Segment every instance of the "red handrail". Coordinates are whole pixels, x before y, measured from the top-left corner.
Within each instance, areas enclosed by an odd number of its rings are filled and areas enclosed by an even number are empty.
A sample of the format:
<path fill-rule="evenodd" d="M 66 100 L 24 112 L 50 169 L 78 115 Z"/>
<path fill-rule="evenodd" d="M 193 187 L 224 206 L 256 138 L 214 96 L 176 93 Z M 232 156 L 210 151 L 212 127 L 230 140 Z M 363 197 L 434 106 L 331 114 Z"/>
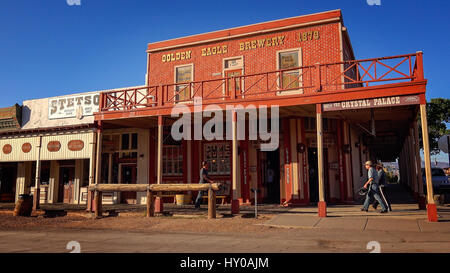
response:
<path fill-rule="evenodd" d="M 248 74 L 238 76 L 187 82 L 156 85 L 102 92 L 100 102 L 100 112 L 111 111 L 125 111 L 142 108 L 170 106 L 182 102 L 188 103 L 193 101 L 193 97 L 200 96 L 204 100 L 214 101 L 219 100 L 232 100 L 259 97 L 276 96 L 282 94 L 295 94 L 299 95 L 330 91 L 340 91 L 372 85 L 388 84 L 404 81 L 419 81 L 424 80 L 423 69 L 423 56 L 421 51 L 416 53 L 386 57 L 344 61 L 332 63 L 318 64 L 286 69 Z"/>

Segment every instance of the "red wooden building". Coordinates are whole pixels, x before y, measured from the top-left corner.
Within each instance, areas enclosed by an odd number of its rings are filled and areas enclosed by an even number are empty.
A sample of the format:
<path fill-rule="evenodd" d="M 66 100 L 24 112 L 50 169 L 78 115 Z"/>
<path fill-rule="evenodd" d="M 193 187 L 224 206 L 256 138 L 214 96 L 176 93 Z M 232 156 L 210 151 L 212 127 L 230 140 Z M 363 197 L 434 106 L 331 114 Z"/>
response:
<path fill-rule="evenodd" d="M 403 180 L 413 192 L 422 209 L 426 202 L 423 192 L 417 129 L 417 117 L 419 112 L 425 113 L 425 94 L 427 81 L 424 77 L 421 52 L 390 57 L 356 60 L 340 10 L 334 10 L 157 42 L 148 44 L 147 86 L 101 93 L 99 112 L 94 115 L 97 126 L 97 155 L 96 181 L 112 183 L 198 183 L 201 161 L 209 161 L 211 178 L 226 185 L 221 195 L 232 204 L 232 212 L 238 212 L 241 205 L 250 204 L 255 200 L 251 188 L 260 188 L 259 202 L 299 205 L 318 204 L 319 216 L 326 216 L 326 203 L 352 203 L 366 171 L 363 164 L 366 160 L 389 161 L 399 160 Z M 203 113 L 203 125 L 209 121 L 204 109 L 213 105 L 223 109 L 224 116 L 231 115 L 231 139 L 217 140 L 173 140 L 169 127 L 178 119 L 171 116 L 174 106 L 182 105 L 190 111 Z M 238 110 L 225 111 L 226 107 L 279 106 L 279 148 L 272 151 L 261 150 L 262 139 L 247 138 L 240 140 L 236 139 Z M 436 220 L 436 210 L 430 187 L 428 193 L 428 211 L 430 220 Z M 424 137 L 427 183 L 431 186 L 430 162 L 427 139 Z M 194 97 L 203 99 L 200 108 L 194 104 Z M 427 135 L 426 119 L 422 119 L 424 135 Z M 139 203 L 143 196 L 127 196 Z M 144 149 L 136 149 L 138 142 L 145 142 Z M 247 132 L 252 120 L 246 118 Z"/>

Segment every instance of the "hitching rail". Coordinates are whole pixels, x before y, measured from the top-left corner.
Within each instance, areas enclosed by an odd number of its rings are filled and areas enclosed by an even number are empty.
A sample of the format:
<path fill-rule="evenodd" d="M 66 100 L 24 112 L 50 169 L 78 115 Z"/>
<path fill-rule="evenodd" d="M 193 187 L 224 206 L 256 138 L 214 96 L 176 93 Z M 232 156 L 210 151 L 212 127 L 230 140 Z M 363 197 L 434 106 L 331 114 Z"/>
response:
<path fill-rule="evenodd" d="M 208 219 L 216 218 L 216 191 L 220 190 L 222 184 L 218 183 L 213 183 L 211 184 L 149 184 L 151 185 L 143 184 L 95 184 L 88 187 L 89 191 L 94 191 L 94 204 L 96 205 L 95 212 L 95 218 L 100 218 L 102 215 L 102 192 L 106 191 L 121 192 L 135 191 L 136 192 L 147 192 L 147 208 L 146 217 L 154 217 L 154 202 L 155 194 L 162 192 L 174 192 L 197 191 L 208 191 Z"/>

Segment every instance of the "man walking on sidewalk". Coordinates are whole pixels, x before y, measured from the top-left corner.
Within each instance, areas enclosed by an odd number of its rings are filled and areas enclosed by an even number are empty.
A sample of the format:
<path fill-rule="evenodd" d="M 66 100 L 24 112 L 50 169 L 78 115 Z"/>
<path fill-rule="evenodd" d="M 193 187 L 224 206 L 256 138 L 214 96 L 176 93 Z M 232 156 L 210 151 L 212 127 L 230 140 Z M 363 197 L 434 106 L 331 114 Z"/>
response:
<path fill-rule="evenodd" d="M 203 161 L 202 163 L 202 167 L 200 171 L 200 179 L 199 184 L 208 183 L 215 183 L 209 178 L 208 173 L 208 163 L 207 161 Z M 199 191 L 195 202 L 195 208 L 199 209 L 202 202 L 202 198 L 205 193 L 204 191 Z"/>
<path fill-rule="evenodd" d="M 388 198 L 387 194 L 387 190 L 385 185 L 386 183 L 386 175 L 383 169 L 383 164 L 380 162 L 379 162 L 376 167 L 378 174 L 378 183 L 380 194 L 382 198 L 385 202 L 390 211 L 392 211 L 391 204 Z M 373 207 L 376 211 L 378 204 L 379 204 L 377 200 L 374 200 L 373 205 Z"/>
<path fill-rule="evenodd" d="M 365 183 L 364 188 L 368 189 L 368 190 L 364 204 L 362 209 L 361 207 L 361 211 L 365 211 L 367 212 L 372 199 L 374 198 L 379 202 L 382 208 L 383 209 L 379 212 L 381 213 L 385 213 L 388 211 L 386 205 L 382 199 L 380 195 L 378 184 L 378 174 L 371 161 L 367 161 L 366 163 L 365 161 L 365 167 L 368 171 L 368 181 Z"/>

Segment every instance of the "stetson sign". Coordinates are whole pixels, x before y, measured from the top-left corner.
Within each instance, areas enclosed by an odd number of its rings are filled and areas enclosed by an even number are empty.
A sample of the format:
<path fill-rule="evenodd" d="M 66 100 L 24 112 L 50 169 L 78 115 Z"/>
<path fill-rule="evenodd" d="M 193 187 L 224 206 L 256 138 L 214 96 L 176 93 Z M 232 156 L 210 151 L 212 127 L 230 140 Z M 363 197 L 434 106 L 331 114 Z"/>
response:
<path fill-rule="evenodd" d="M 411 96 L 397 96 L 380 98 L 366 99 L 347 101 L 333 103 L 329 103 L 323 104 L 323 111 L 337 111 L 344 110 L 361 109 L 370 108 L 387 107 L 405 105 L 411 105 L 420 103 L 420 99 L 418 95 L 413 95 Z"/>
<path fill-rule="evenodd" d="M 52 98 L 49 98 L 48 105 L 49 106 L 48 113 L 49 119 L 69 118 L 76 117 L 81 119 L 84 116 L 90 116 L 99 109 L 99 93 L 93 93 L 91 94 L 87 94 L 75 96 L 68 96 Z"/>

